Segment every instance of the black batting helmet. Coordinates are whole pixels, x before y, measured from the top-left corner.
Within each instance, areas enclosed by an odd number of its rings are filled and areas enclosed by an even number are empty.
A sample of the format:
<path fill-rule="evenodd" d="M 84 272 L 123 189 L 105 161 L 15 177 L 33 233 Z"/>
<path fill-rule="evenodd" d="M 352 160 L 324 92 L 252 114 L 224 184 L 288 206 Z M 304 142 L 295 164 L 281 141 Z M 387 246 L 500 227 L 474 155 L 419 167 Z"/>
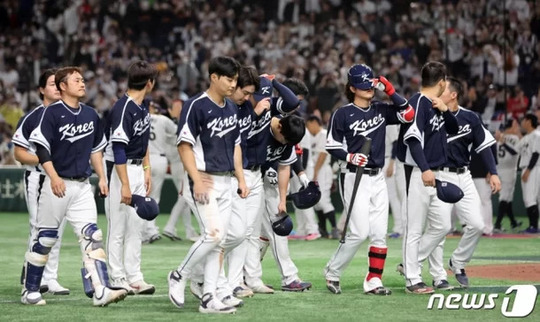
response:
<path fill-rule="evenodd" d="M 302 187 L 299 191 L 288 196 L 289 199 L 292 200 L 295 206 L 300 209 L 306 209 L 312 207 L 318 203 L 321 197 L 321 192 L 317 181 L 311 181 L 306 188 Z"/>
<path fill-rule="evenodd" d="M 280 218 L 276 221 L 272 223 L 272 228 L 275 234 L 279 235 L 280 236 L 288 236 L 292 230 L 293 228 L 293 223 L 289 215 L 285 213 L 283 213 Z"/>

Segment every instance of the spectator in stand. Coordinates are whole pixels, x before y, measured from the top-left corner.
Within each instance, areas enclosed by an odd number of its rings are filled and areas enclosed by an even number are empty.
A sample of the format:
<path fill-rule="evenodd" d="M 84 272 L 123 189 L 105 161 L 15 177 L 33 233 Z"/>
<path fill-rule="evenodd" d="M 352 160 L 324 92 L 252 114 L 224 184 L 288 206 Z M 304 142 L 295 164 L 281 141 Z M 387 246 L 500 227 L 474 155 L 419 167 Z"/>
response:
<path fill-rule="evenodd" d="M 507 99 L 507 112 L 512 114 L 513 118 L 519 119 L 524 116 L 527 111 L 529 104 L 529 99 L 524 93 L 520 86 L 516 86 L 512 92 L 512 96 Z"/>

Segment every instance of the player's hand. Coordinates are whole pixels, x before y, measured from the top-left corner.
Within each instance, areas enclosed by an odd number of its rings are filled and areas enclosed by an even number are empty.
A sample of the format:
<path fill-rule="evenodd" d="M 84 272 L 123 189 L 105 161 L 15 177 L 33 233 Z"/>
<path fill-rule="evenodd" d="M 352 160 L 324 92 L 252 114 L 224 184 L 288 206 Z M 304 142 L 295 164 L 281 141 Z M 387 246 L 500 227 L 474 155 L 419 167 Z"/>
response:
<path fill-rule="evenodd" d="M 245 183 L 240 183 L 239 181 L 238 188 L 237 192 L 240 197 L 245 199 L 249 194 L 250 190 L 249 189 Z"/>
<path fill-rule="evenodd" d="M 286 213 L 286 201 L 280 201 L 280 203 L 278 205 L 278 214 L 280 214 L 280 215 L 284 213 Z"/>
<path fill-rule="evenodd" d="M 496 130 L 494 137 L 495 137 L 496 141 L 503 143 L 504 143 L 504 139 L 503 141 L 504 136 L 502 132 L 500 130 Z"/>
<path fill-rule="evenodd" d="M 430 97 L 430 98 L 432 101 L 433 108 L 435 108 L 439 110 L 440 112 L 444 112 L 448 111 L 448 108 L 446 104 L 438 97 Z"/>
<path fill-rule="evenodd" d="M 271 104 L 271 99 L 269 98 L 264 98 L 258 102 L 254 109 L 254 112 L 258 115 L 260 115 L 270 108 Z"/>
<path fill-rule="evenodd" d="M 488 181 L 491 188 L 492 194 L 495 194 L 501 190 L 501 182 L 499 177 L 497 176 L 499 175 L 490 175 Z"/>
<path fill-rule="evenodd" d="M 383 76 L 379 76 L 378 78 L 374 79 L 374 87 L 378 89 L 379 90 L 383 91 L 389 96 L 393 95 L 395 93 L 395 89 L 391 82 Z"/>
<path fill-rule="evenodd" d="M 528 180 L 530 174 L 530 170 L 528 168 L 524 170 L 522 174 L 522 181 L 526 183 Z"/>
<path fill-rule="evenodd" d="M 274 74 L 270 74 L 270 75 L 266 73 L 263 74 L 259 76 L 264 77 L 270 80 L 271 81 L 275 79 L 275 75 Z"/>
<path fill-rule="evenodd" d="M 152 186 L 151 179 L 151 171 L 144 171 L 145 181 L 146 192 L 146 196 L 149 196 L 151 191 Z"/>
<path fill-rule="evenodd" d="M 423 172 L 422 173 L 422 179 L 424 186 L 428 186 L 435 187 L 436 185 L 435 179 L 435 175 L 431 170 L 427 170 Z"/>
<path fill-rule="evenodd" d="M 54 195 L 62 199 L 65 195 L 66 188 L 64 180 L 58 176 L 53 177 L 55 178 L 51 178 L 51 188 Z"/>
<path fill-rule="evenodd" d="M 361 153 L 349 153 L 347 156 L 346 160 L 347 162 L 357 166 L 360 167 L 364 167 L 368 162 L 368 157 L 365 155 Z"/>
<path fill-rule="evenodd" d="M 394 173 L 394 160 L 392 159 L 390 159 L 388 166 L 386 170 L 386 177 L 392 177 Z"/>
<path fill-rule="evenodd" d="M 200 203 L 204 205 L 209 203 L 209 192 L 208 190 L 202 182 L 198 183 L 194 183 L 193 187 L 194 197 L 195 201 Z"/>
<path fill-rule="evenodd" d="M 274 185 L 276 185 L 278 182 L 278 178 L 277 171 L 272 168 L 270 168 L 265 172 L 265 176 L 269 184 Z"/>
<path fill-rule="evenodd" d="M 100 193 L 100 197 L 104 198 L 108 196 L 108 188 L 107 181 L 104 179 L 106 178 L 103 178 L 99 180 L 98 185 Z"/>
<path fill-rule="evenodd" d="M 126 184 L 127 185 L 122 185 L 121 190 L 121 203 L 123 203 L 127 205 L 131 205 L 132 194 L 130 188 L 130 186 Z"/>
<path fill-rule="evenodd" d="M 309 180 L 305 172 L 302 172 L 298 177 L 302 186 L 306 189 L 309 183 Z"/>

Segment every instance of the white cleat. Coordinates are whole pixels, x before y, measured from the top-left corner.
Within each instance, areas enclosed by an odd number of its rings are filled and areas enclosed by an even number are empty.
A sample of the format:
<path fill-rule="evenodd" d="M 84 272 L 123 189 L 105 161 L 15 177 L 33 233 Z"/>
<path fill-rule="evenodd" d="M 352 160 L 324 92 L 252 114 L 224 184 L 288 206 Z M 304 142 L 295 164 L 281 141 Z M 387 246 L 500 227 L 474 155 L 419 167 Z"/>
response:
<path fill-rule="evenodd" d="M 21 295 L 21 303 L 27 305 L 34 305 L 39 306 L 46 305 L 46 302 L 42 297 L 40 292 L 30 292 L 24 289 Z"/>
<path fill-rule="evenodd" d="M 46 286 L 47 286 L 47 290 L 48 289 L 46 293 L 54 295 L 68 295 L 70 294 L 70 290 L 60 285 L 57 281 L 53 279 L 46 282 L 41 285 L 41 287 Z"/>
<path fill-rule="evenodd" d="M 254 293 L 251 289 L 244 285 L 240 285 L 242 286 L 237 286 L 233 291 L 233 295 L 238 298 L 254 297 Z"/>
<path fill-rule="evenodd" d="M 169 288 L 168 293 L 170 301 L 178 308 L 183 308 L 184 306 L 185 289 L 186 285 L 186 280 L 179 274 L 177 270 L 172 270 L 174 271 L 169 272 L 168 279 L 168 284 Z"/>
<path fill-rule="evenodd" d="M 236 312 L 235 308 L 231 306 L 227 306 L 216 298 L 215 299 L 211 293 L 204 294 L 199 307 L 199 312 L 207 314 L 232 314 Z"/>
<path fill-rule="evenodd" d="M 199 300 L 201 300 L 203 295 L 204 294 L 203 289 L 204 284 L 193 281 L 191 281 L 190 284 L 190 290 L 193 295 L 194 296 Z"/>
<path fill-rule="evenodd" d="M 135 294 L 144 295 L 150 295 L 155 293 L 155 286 L 151 284 L 146 283 L 144 280 L 141 280 L 136 282 L 129 285 Z"/>
<path fill-rule="evenodd" d="M 115 290 L 105 287 L 103 287 L 100 295 L 96 289 L 93 296 L 93 306 L 105 307 L 111 303 L 115 303 L 123 300 L 127 295 L 127 291 L 124 289 Z"/>
<path fill-rule="evenodd" d="M 221 302 L 226 306 L 235 307 L 239 307 L 243 306 L 244 302 L 240 299 L 237 298 L 232 295 L 228 295 L 221 299 Z"/>
<path fill-rule="evenodd" d="M 129 295 L 133 295 L 135 294 L 134 290 L 129 284 L 125 278 L 120 278 L 122 279 L 111 280 L 110 283 L 110 288 L 115 290 L 122 289 L 126 290 L 127 294 Z"/>
<path fill-rule="evenodd" d="M 249 286 L 253 293 L 264 294 L 274 294 L 274 289 L 269 287 L 266 285 L 261 283 L 254 286 Z"/>

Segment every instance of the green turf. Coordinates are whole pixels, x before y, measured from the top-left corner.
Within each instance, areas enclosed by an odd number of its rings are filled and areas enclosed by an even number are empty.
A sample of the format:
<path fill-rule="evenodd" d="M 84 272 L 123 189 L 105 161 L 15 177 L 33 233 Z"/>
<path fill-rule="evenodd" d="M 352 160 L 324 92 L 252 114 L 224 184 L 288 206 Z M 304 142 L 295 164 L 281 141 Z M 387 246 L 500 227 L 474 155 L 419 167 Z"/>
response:
<path fill-rule="evenodd" d="M 146 281 L 156 285 L 156 294 L 151 296 L 130 296 L 124 301 L 105 308 L 94 308 L 83 292 L 80 276 L 81 259 L 76 239 L 70 228 L 66 230 L 60 257 L 59 282 L 72 290 L 72 294 L 68 296 L 44 295 L 48 305 L 41 307 L 31 307 L 20 304 L 20 291 L 19 278 L 25 250 L 28 226 L 26 214 L 0 213 L 0 273 L 5 276 L 0 279 L 0 320 L 5 321 L 157 321 L 202 320 L 267 321 L 413 321 L 504 320 L 501 309 L 503 294 L 509 285 L 533 283 L 477 278 L 472 279 L 472 293 L 501 293 L 496 301 L 496 308 L 492 310 L 427 310 L 429 296 L 405 295 L 403 279 L 394 271 L 401 258 L 401 239 L 388 241 L 389 250 L 383 282 L 394 291 L 390 297 L 369 296 L 362 294 L 362 283 L 366 270 L 367 243 L 363 245 L 341 280 L 343 295 L 334 295 L 326 291 L 322 269 L 339 243 L 335 240 L 293 241 L 289 242 L 291 255 L 299 269 L 301 278 L 313 282 L 312 290 L 301 293 L 287 293 L 279 291 L 272 295 L 259 295 L 245 300 L 245 304 L 234 316 L 210 316 L 197 313 L 198 302 L 187 291 L 185 308 L 181 310 L 174 307 L 167 297 L 167 273 L 179 264 L 191 243 L 186 241 L 174 242 L 164 239 L 150 245 L 144 245 L 142 268 Z M 491 239 L 482 239 L 476 252 L 477 260 L 473 260 L 472 265 L 517 262 L 522 258 L 523 262 L 538 262 L 540 239 Z M 269 251 L 263 262 L 265 282 L 279 287 L 280 278 L 274 261 Z M 445 252 L 445 261 L 459 240 L 452 238 L 447 241 Z M 540 307 L 538 298 L 536 308 L 527 320 L 540 321 Z M 106 228 L 106 218 L 100 215 L 98 224 L 102 229 Z M 159 226 L 163 227 L 168 217 L 162 216 L 157 218 Z M 451 276 L 449 282 L 456 284 Z"/>

